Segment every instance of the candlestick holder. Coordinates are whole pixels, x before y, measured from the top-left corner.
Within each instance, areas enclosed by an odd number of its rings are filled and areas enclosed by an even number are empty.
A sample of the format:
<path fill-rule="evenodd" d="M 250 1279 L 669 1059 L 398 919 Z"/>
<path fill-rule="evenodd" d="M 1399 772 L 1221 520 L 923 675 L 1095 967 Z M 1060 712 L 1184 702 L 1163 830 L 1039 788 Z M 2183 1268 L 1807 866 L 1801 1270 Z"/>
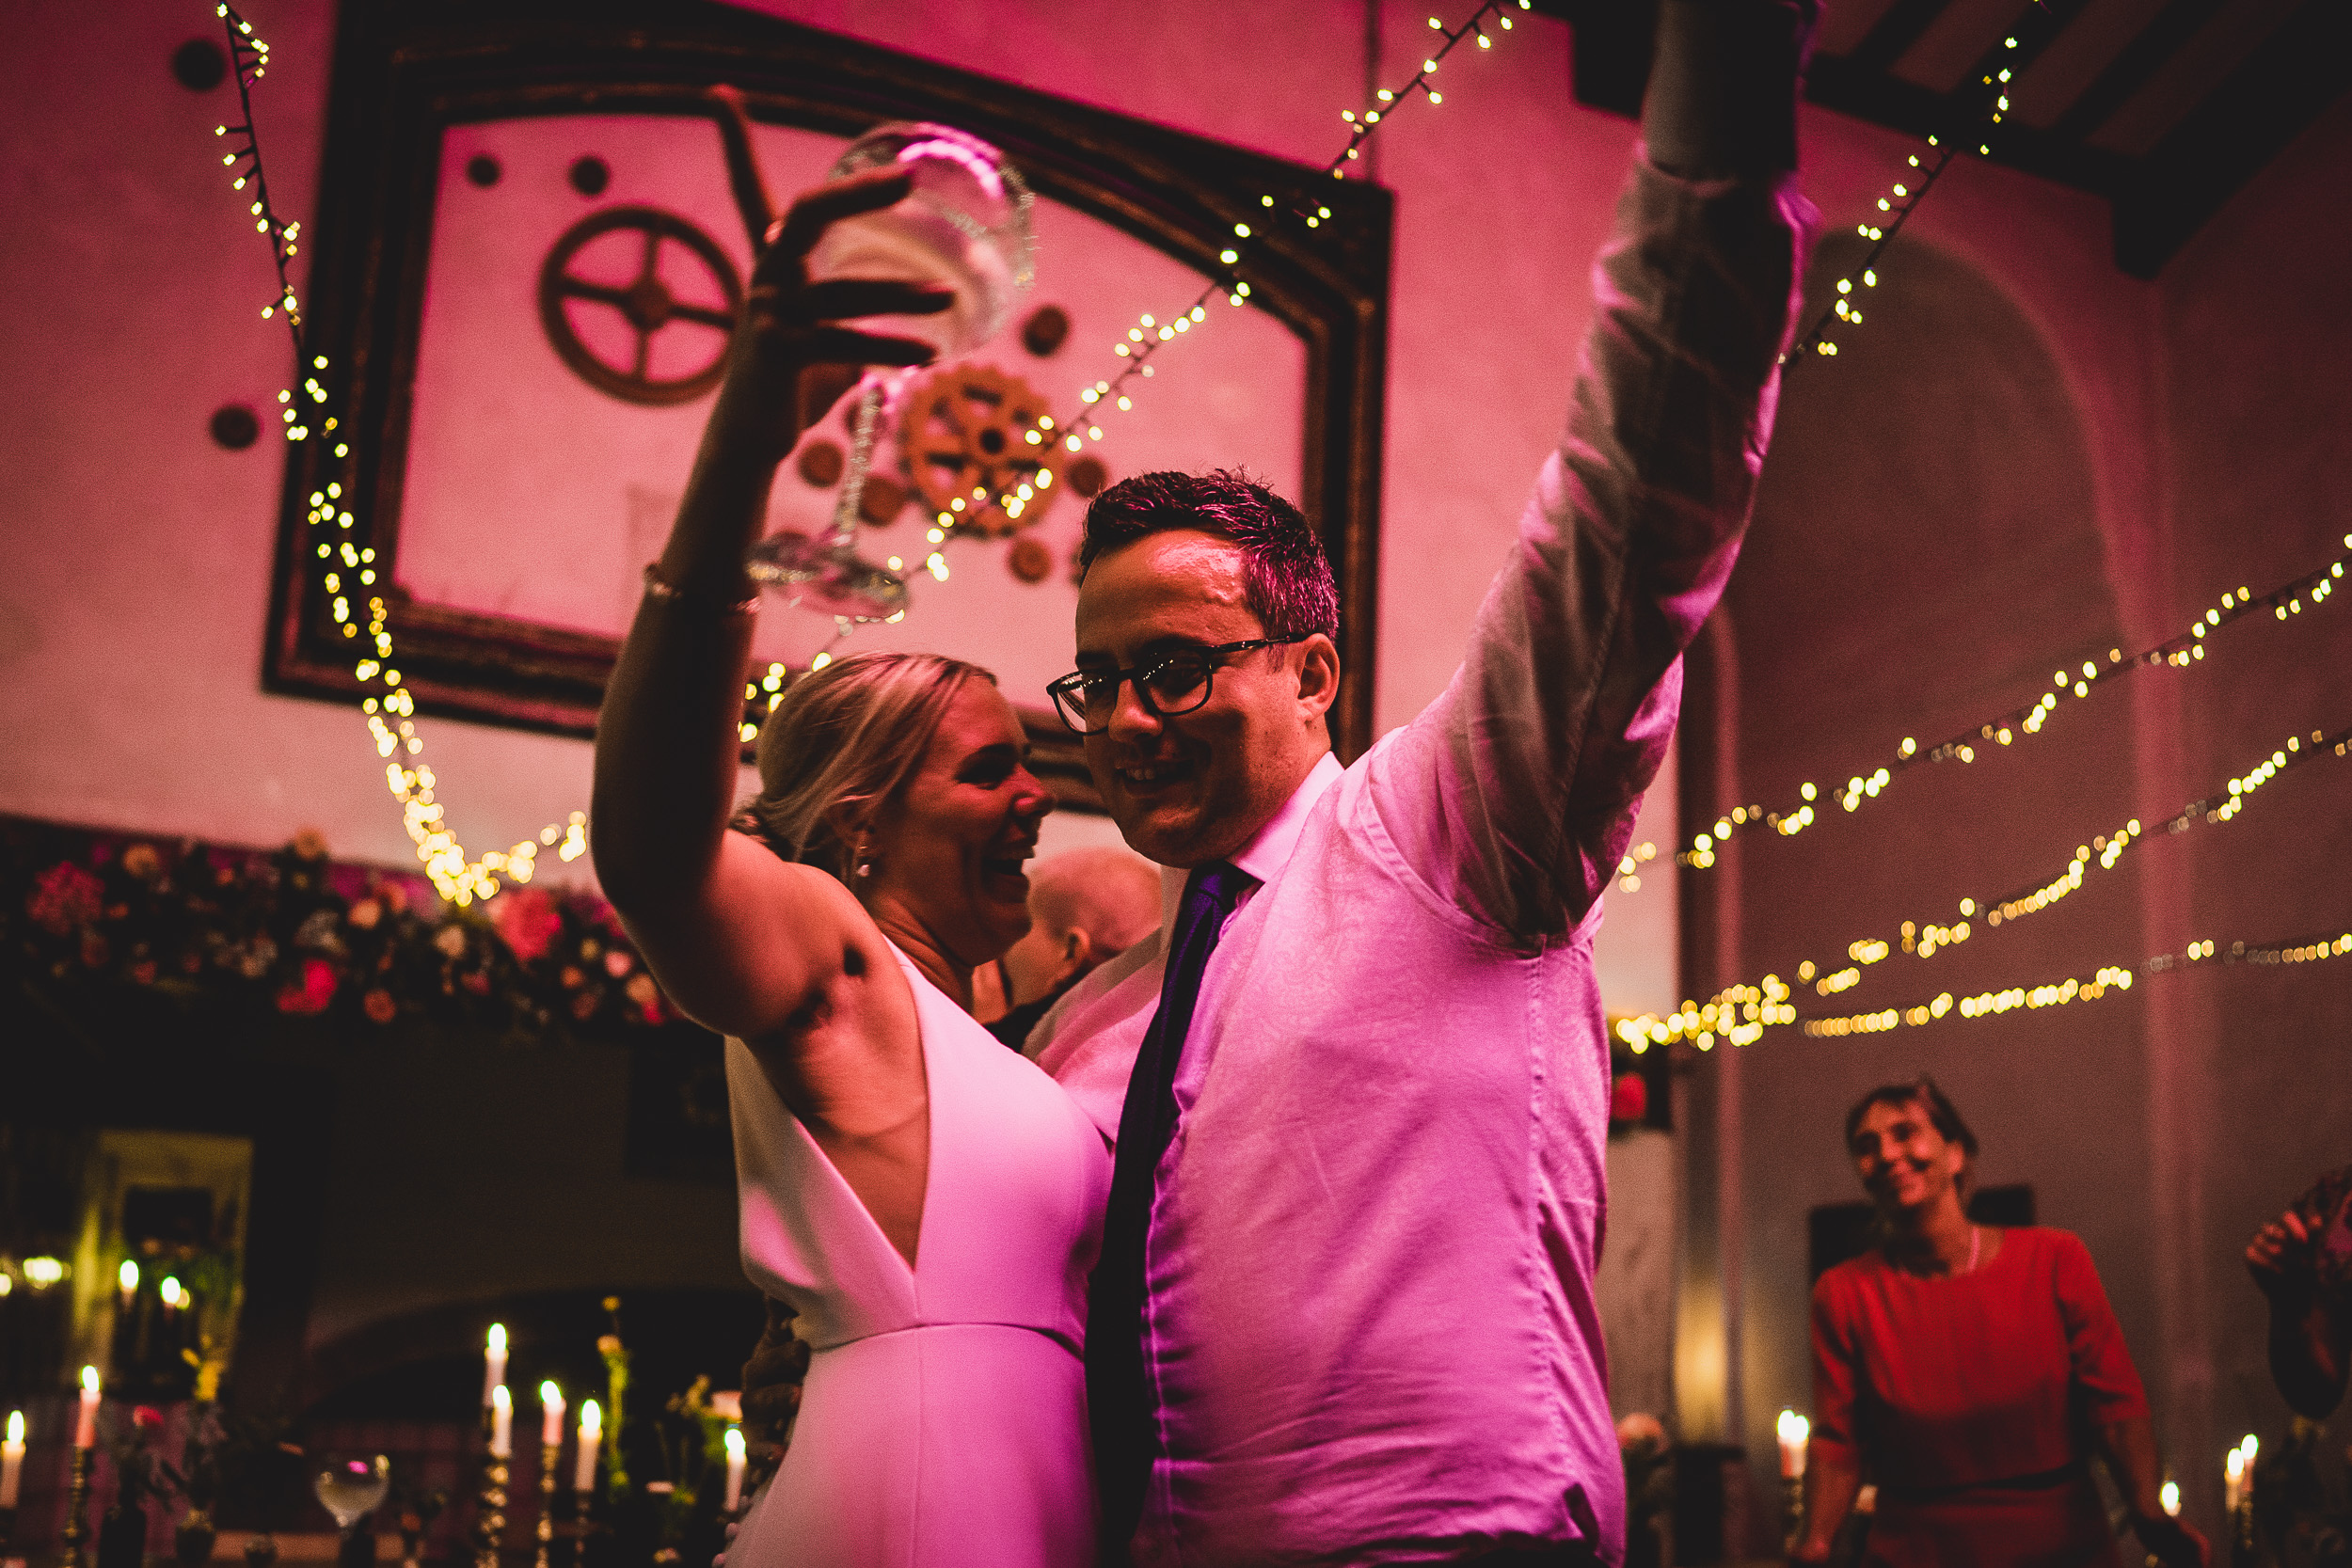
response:
<path fill-rule="evenodd" d="M 89 1536 L 87 1516 L 92 1465 L 93 1449 L 76 1445 L 72 1451 L 69 1489 L 64 1521 L 60 1533 L 63 1568 L 86 1568 L 88 1560 L 85 1547 Z"/>
<path fill-rule="evenodd" d="M 1781 1494 L 1784 1550 L 1794 1550 L 1804 1523 L 1802 1476 L 1784 1474 L 1781 1479 Z"/>
<path fill-rule="evenodd" d="M 497 1568 L 507 1522 L 505 1510 L 508 1502 L 509 1463 L 505 1456 L 486 1452 L 480 1482 L 475 1528 L 476 1548 L 476 1568 Z"/>
<path fill-rule="evenodd" d="M 542 1461 L 539 1478 L 540 1504 L 535 1531 L 537 1545 L 533 1568 L 550 1568 L 550 1553 L 554 1538 L 553 1516 L 557 1488 L 557 1467 L 560 1460 L 561 1443 L 542 1445 Z"/>

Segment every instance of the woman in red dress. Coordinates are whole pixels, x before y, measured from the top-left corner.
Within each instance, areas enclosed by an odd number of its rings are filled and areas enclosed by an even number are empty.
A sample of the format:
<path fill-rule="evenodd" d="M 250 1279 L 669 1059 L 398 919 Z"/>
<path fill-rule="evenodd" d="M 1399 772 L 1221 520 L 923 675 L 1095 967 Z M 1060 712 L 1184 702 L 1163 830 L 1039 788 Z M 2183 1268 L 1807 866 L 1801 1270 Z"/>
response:
<path fill-rule="evenodd" d="M 1888 1568 L 2121 1568 L 2122 1560 L 2087 1463 L 2094 1449 L 2106 1459 L 2142 1544 L 2169 1567 L 2202 1568 L 2210 1555 L 2202 1537 L 2162 1512 L 2152 1425 L 2144 1392 L 2087 1250 L 2072 1233 L 2042 1227 L 1996 1228 L 1971 1224 L 1963 1209 L 1977 1141 L 1944 1094 L 1926 1077 L 1872 1090 L 1848 1115 L 1847 1144 L 1880 1216 L 1879 1245 L 1822 1275 L 1811 1307 L 1816 1403 L 1807 1470 L 1806 1525 L 1791 1561 L 1822 1562 L 1865 1479 L 1878 1487 L 1863 1563 Z"/>

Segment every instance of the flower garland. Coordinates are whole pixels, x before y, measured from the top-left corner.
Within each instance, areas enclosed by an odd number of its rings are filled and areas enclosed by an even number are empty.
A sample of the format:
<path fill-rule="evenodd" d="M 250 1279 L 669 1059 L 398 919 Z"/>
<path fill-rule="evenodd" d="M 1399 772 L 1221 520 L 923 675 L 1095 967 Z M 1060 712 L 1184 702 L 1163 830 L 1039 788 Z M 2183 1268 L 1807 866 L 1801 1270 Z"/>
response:
<path fill-rule="evenodd" d="M 380 1029 L 404 1017 L 493 1032 L 522 1044 L 613 1034 L 666 1024 L 675 1015 L 608 905 L 591 895 L 522 887 L 472 911 L 451 909 L 417 876 L 332 861 L 320 834 L 306 831 L 274 853 L 139 838 L 0 817 L 0 973 L 56 998 L 146 992 L 191 1011 L 227 1009 L 333 1019 L 361 1029 Z"/>

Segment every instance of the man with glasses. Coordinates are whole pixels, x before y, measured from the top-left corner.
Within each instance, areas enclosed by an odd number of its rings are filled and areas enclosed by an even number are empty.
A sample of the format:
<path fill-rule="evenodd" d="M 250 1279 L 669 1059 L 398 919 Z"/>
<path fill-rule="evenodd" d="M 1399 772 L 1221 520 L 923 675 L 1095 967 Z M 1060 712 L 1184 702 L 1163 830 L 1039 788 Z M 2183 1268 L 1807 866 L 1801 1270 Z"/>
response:
<path fill-rule="evenodd" d="M 1674 729 L 1683 651 L 1722 593 L 1748 515 L 1792 313 L 1807 211 L 1793 192 L 1795 82 L 1811 0 L 1666 0 L 1639 163 L 1606 254 L 1565 440 L 1548 463 L 1453 684 L 1428 710 L 1343 769 L 1324 725 L 1341 677 L 1331 572 L 1299 512 L 1240 474 L 1141 474 L 1103 493 L 1087 515 L 1073 672 L 1051 688 L 1129 845 L 1176 871 L 1162 931 L 1084 980 L 1040 1025 L 1028 1046 L 1117 1143 L 1118 1160 L 1087 1343 L 1105 1560 L 1153 1562 L 1618 1561 L 1625 1507 L 1592 1280 L 1603 1227 L 1609 1054 L 1590 952 L 1602 892 Z"/>

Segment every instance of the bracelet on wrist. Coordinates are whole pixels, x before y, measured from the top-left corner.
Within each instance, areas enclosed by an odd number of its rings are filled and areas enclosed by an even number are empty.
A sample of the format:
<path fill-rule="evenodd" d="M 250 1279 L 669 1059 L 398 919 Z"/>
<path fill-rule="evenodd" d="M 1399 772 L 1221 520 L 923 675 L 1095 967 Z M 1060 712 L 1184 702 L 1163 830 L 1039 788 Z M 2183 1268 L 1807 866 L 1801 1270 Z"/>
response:
<path fill-rule="evenodd" d="M 645 597 L 660 604 L 703 605 L 731 615 L 750 615 L 756 611 L 761 601 L 758 593 L 739 601 L 727 601 L 677 587 L 660 576 L 659 562 L 647 562 L 643 574 Z"/>

